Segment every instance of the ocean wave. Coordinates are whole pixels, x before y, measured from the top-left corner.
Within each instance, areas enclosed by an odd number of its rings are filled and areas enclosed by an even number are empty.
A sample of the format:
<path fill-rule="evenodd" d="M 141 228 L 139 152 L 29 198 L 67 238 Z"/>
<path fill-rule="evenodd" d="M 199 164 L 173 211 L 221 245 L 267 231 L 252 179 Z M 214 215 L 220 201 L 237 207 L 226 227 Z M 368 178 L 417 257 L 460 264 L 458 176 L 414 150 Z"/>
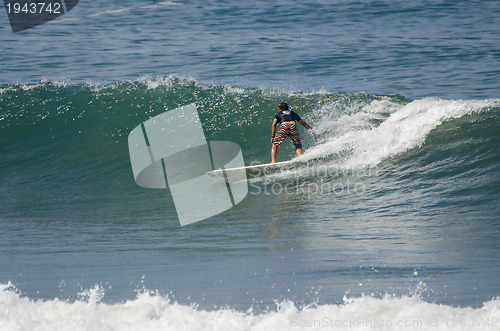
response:
<path fill-rule="evenodd" d="M 71 302 L 57 299 L 45 300 L 34 300 L 21 295 L 16 287 L 9 283 L 0 285 L 0 324 L 3 330 L 102 330 L 254 330 L 322 330 L 326 329 L 345 330 L 492 330 L 500 328 L 500 299 L 496 298 L 484 303 L 481 308 L 457 307 L 427 302 L 416 296 L 396 296 L 386 295 L 380 298 L 365 296 L 353 298 L 344 297 L 344 304 L 319 304 L 298 305 L 290 301 L 278 302 L 276 308 L 263 312 L 255 312 L 251 309 L 243 312 L 228 308 L 209 310 L 199 309 L 195 304 L 188 306 L 177 303 L 169 298 L 153 292 L 145 291 L 138 293 L 135 299 L 120 303 L 110 304 L 101 302 L 104 292 L 99 286 L 81 292 L 78 300 Z"/>
<path fill-rule="evenodd" d="M 161 113 L 189 103 L 196 103 L 207 140 L 233 141 L 241 146 L 246 164 L 269 163 L 269 144 L 270 124 L 279 102 L 285 101 L 314 127 L 313 134 L 303 130 L 301 135 L 306 152 L 299 159 L 304 161 L 321 159 L 320 164 L 335 168 L 359 168 L 375 166 L 388 159 L 404 156 L 406 152 L 423 147 L 436 132 L 441 135 L 455 134 L 452 130 L 439 132 L 443 124 L 457 119 L 455 131 L 473 115 L 499 117 L 500 100 L 446 100 L 434 98 L 410 100 L 400 96 L 380 96 L 368 94 L 350 94 L 321 91 L 281 91 L 201 83 L 192 78 L 171 75 L 163 77 L 141 76 L 137 80 L 109 83 L 73 83 L 63 80 L 24 85 L 1 86 L 0 103 L 0 123 L 6 148 L 32 155 L 34 145 L 46 155 L 53 154 L 52 163 L 55 157 L 75 158 L 80 162 L 89 162 L 88 169 L 98 158 L 106 166 L 106 155 L 121 155 L 129 132 L 140 123 Z M 292 145 L 286 141 L 280 148 L 278 159 L 285 160 L 295 157 Z M 489 140 L 493 133 L 485 129 L 483 140 Z M 129 168 L 127 155 L 123 155 L 123 167 Z M 470 140 L 468 136 L 460 136 L 453 139 Z M 490 121 L 488 127 L 495 125 Z M 44 162 L 38 163 L 43 168 Z"/>
<path fill-rule="evenodd" d="M 304 160 L 322 158 L 327 158 L 332 155 L 342 154 L 340 161 L 336 160 L 335 165 L 351 168 L 365 167 L 378 165 L 382 160 L 399 155 L 411 149 L 422 147 L 430 133 L 446 121 L 461 118 L 467 115 L 475 114 L 500 107 L 500 100 L 496 99 L 488 100 L 445 100 L 434 98 L 428 98 L 401 103 L 396 100 L 386 98 L 381 100 L 374 100 L 366 104 L 354 106 L 357 111 L 352 111 L 353 106 L 345 108 L 341 111 L 335 111 L 337 104 L 323 106 L 316 115 L 318 124 L 316 128 L 318 134 L 323 136 L 319 142 L 307 151 L 300 159 Z M 332 108 L 336 114 L 332 116 Z"/>

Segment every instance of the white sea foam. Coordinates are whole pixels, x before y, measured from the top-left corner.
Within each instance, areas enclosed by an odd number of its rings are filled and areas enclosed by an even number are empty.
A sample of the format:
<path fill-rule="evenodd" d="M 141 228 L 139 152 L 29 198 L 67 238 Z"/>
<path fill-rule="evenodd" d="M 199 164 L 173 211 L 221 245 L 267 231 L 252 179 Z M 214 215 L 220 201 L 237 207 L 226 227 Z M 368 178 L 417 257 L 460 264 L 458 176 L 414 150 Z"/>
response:
<path fill-rule="evenodd" d="M 167 76 L 158 76 L 154 77 L 148 74 L 149 75 L 144 75 L 135 80 L 133 80 L 146 85 L 148 89 L 155 89 L 159 87 L 164 86 L 170 87 L 175 83 L 173 82 L 179 81 L 186 84 L 198 84 L 195 78 L 191 77 L 178 75 L 174 74 L 171 74 Z"/>
<path fill-rule="evenodd" d="M 500 105 L 500 100 L 476 100 L 463 101 L 443 100 L 435 98 L 426 98 L 421 100 L 417 100 L 404 105 L 400 105 L 389 100 L 374 101 L 357 111 L 345 111 L 339 116 L 332 116 L 332 109 L 335 110 L 334 105 L 318 110 L 318 124 L 314 129 L 324 138 L 306 152 L 300 159 L 305 160 L 338 155 L 343 155 L 341 159 L 334 162 L 336 166 L 346 167 L 350 168 L 372 166 L 379 164 L 382 160 L 402 153 L 410 149 L 422 146 L 426 138 L 431 131 L 447 120 L 459 118 L 465 115 L 479 112 Z"/>
<path fill-rule="evenodd" d="M 181 305 L 157 294 L 145 293 L 138 294 L 136 299 L 116 304 L 108 304 L 100 302 L 104 292 L 98 287 L 85 292 L 82 299 L 72 302 L 65 302 L 57 299 L 49 300 L 34 300 L 20 295 L 11 283 L 0 285 L 0 330 L 197 330 L 344 330 L 498 330 L 500 326 L 500 299 L 496 298 L 484 303 L 481 308 L 459 308 L 426 302 L 418 297 L 402 297 L 386 296 L 382 298 L 368 297 L 344 298 L 344 304 L 312 305 L 300 308 L 290 301 L 283 302 L 274 310 L 262 313 L 236 311 L 228 308 L 209 311 L 199 309 L 194 306 Z"/>

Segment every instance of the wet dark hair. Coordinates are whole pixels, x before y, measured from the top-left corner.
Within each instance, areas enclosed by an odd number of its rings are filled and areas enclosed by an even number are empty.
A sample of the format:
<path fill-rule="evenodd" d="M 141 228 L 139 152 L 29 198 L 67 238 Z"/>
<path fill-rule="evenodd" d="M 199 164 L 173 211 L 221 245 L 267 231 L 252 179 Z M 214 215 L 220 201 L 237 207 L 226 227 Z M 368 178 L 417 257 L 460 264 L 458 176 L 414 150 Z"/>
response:
<path fill-rule="evenodd" d="M 278 109 L 283 111 L 284 109 L 285 111 L 288 110 L 288 104 L 284 102 L 283 102 L 278 105 Z"/>

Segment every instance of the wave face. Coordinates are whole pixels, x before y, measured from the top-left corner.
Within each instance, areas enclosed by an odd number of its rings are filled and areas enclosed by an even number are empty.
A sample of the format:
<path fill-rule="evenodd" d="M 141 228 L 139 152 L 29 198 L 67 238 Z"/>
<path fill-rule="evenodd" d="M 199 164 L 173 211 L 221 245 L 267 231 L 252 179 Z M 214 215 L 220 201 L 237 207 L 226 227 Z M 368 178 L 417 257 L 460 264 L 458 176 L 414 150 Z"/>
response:
<path fill-rule="evenodd" d="M 241 145 L 249 161 L 264 161 L 268 159 L 268 149 L 260 147 L 268 142 L 270 123 L 280 101 L 285 100 L 315 127 L 316 136 L 304 135 L 309 159 L 343 154 L 345 165 L 359 167 L 378 164 L 388 158 L 401 155 L 414 148 L 420 148 L 425 144 L 435 146 L 465 140 L 474 145 L 470 149 L 487 144 L 480 150 L 494 150 L 491 141 L 495 139 L 500 100 L 445 100 L 434 98 L 411 100 L 398 96 L 381 96 L 366 94 L 345 94 L 322 91 L 305 93 L 243 88 L 219 85 L 199 84 L 193 80 L 173 76 L 164 78 L 145 77 L 136 81 L 100 85 L 74 84 L 63 82 L 47 82 L 30 85 L 7 85 L 0 89 L 0 121 L 7 152 L 16 149 L 20 154 L 24 149 L 37 156 L 48 155 L 55 165 L 64 159 L 81 159 L 84 165 L 91 164 L 102 155 L 114 154 L 117 158 L 125 136 L 139 123 L 164 111 L 192 102 L 197 104 L 207 139 L 225 138 Z M 114 162 L 109 162 L 101 168 L 114 168 Z M 461 156 L 469 156 L 468 151 L 464 150 Z M 44 166 L 39 161 L 36 167 Z M 482 131 L 483 137 L 477 136 Z"/>
<path fill-rule="evenodd" d="M 498 132 L 499 100 L 445 100 L 433 98 L 409 100 L 399 96 L 379 96 L 367 94 L 350 95 L 322 91 L 306 93 L 253 89 L 198 83 L 192 80 L 173 76 L 164 78 L 145 77 L 136 81 L 100 85 L 72 84 L 61 82 L 44 82 L 39 84 L 3 86 L 0 95 L 0 127 L 2 131 L 2 172 L 11 174 L 5 180 L 19 188 L 15 180 L 45 188 L 55 194 L 63 183 L 71 183 L 103 189 L 114 185 L 111 177 L 131 185 L 130 166 L 126 141 L 128 133 L 140 123 L 169 109 L 193 102 L 197 104 L 207 139 L 233 141 L 241 146 L 247 164 L 268 162 L 270 124 L 278 103 L 285 100 L 314 127 L 314 135 L 303 131 L 302 136 L 306 149 L 303 160 L 321 159 L 320 163 L 330 168 L 360 169 L 395 162 L 407 172 L 412 168 L 425 169 L 434 167 L 437 163 L 451 175 L 459 172 L 463 177 L 480 175 L 491 178 L 498 178 Z M 286 141 L 278 154 L 281 160 L 290 159 L 294 153 Z"/>
<path fill-rule="evenodd" d="M 324 91 L 310 92 L 285 92 L 198 83 L 191 79 L 172 76 L 163 78 L 144 77 L 135 81 L 98 85 L 46 82 L 30 85 L 9 85 L 1 87 L 0 102 L 0 125 L 2 136 L 0 168 L 4 172 L 2 198 L 7 214 L 17 215 L 25 204 L 41 207 L 32 209 L 41 212 L 48 204 L 65 214 L 69 195 L 81 197 L 77 205 L 84 209 L 85 203 L 105 194 L 129 199 L 134 184 L 127 147 L 127 134 L 143 121 L 165 111 L 193 102 L 197 105 L 207 140 L 233 141 L 241 146 L 246 164 L 269 163 L 269 146 L 270 124 L 279 102 L 285 100 L 314 127 L 313 134 L 301 131 L 306 153 L 298 159 L 310 161 L 300 176 L 302 182 L 314 183 L 325 178 L 337 179 L 340 169 L 344 172 L 375 168 L 378 175 L 401 179 L 402 183 L 419 187 L 425 178 L 428 186 L 443 188 L 450 181 L 458 183 L 455 188 L 447 188 L 446 193 L 456 200 L 458 196 L 471 199 L 468 193 L 482 191 L 484 196 L 477 195 L 478 204 L 497 201 L 499 172 L 498 131 L 500 100 L 445 100 L 434 98 L 411 100 L 398 96 L 381 96 L 366 94 L 343 94 Z M 295 157 L 290 143 L 285 142 L 279 151 L 278 160 L 285 160 Z M 275 179 L 286 180 L 297 171 L 278 174 Z M 144 205 L 152 207 L 146 194 Z M 316 173 L 311 176 L 311 165 L 315 167 Z"/>

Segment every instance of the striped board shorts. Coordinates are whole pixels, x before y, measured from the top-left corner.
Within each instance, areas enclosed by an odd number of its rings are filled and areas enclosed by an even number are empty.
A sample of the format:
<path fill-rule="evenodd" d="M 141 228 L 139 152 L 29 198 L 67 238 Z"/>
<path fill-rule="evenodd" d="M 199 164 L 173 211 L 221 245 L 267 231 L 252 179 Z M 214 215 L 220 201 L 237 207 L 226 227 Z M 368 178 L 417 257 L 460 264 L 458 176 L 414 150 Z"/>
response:
<path fill-rule="evenodd" d="M 273 143 L 274 145 L 279 146 L 287 136 L 289 136 L 293 142 L 295 149 L 303 148 L 302 147 L 300 140 L 299 133 L 295 123 L 292 124 L 284 123 L 282 124 L 281 124 L 274 138 Z"/>

